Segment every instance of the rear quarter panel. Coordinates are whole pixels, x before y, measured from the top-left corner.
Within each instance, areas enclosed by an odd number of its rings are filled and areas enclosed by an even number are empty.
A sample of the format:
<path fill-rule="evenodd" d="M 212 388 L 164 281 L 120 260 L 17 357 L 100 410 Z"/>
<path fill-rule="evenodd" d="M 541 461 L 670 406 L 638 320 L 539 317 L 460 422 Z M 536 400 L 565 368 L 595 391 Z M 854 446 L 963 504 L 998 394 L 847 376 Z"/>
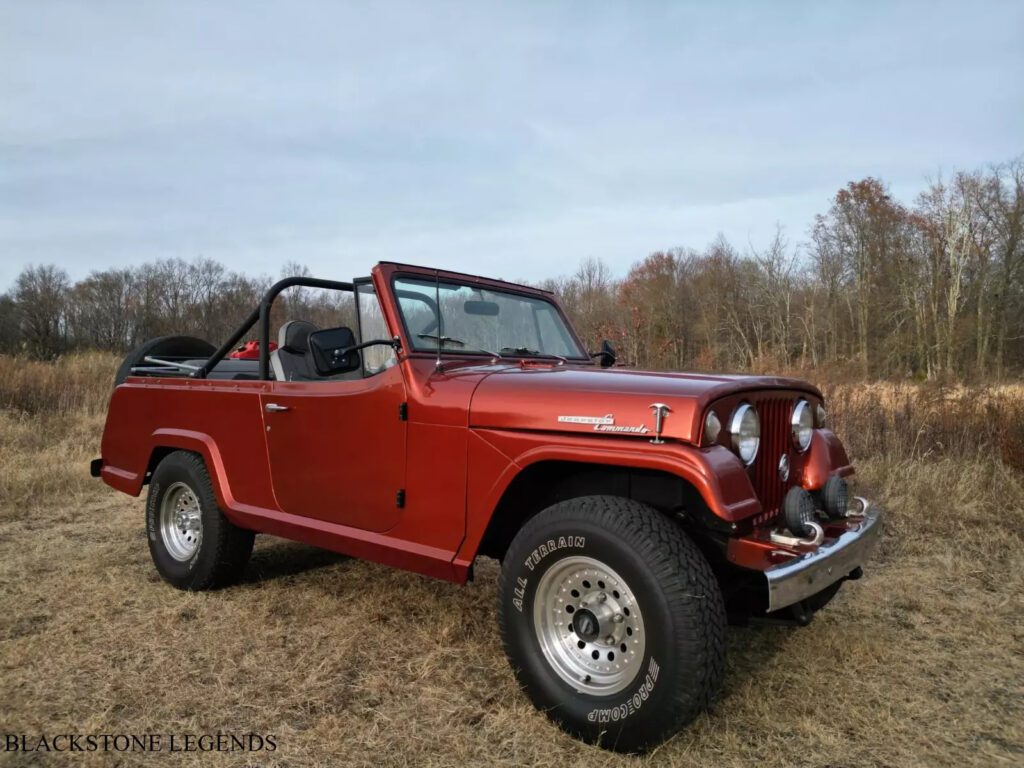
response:
<path fill-rule="evenodd" d="M 147 379 L 128 378 L 127 382 L 117 387 L 112 395 L 101 447 L 103 462 L 102 479 L 118 490 L 137 496 L 141 491 L 151 456 L 159 448 L 178 448 L 199 452 L 207 463 L 219 505 L 228 513 L 253 508 L 277 509 L 271 485 L 259 394 L 265 387 L 265 383 L 206 380 Z"/>

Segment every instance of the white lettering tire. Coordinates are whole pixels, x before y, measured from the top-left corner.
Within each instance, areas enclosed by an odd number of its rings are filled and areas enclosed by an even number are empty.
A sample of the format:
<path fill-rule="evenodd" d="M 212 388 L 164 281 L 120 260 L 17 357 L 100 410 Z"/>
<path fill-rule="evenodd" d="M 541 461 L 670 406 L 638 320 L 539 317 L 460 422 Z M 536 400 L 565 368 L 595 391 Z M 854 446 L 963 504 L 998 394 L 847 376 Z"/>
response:
<path fill-rule="evenodd" d="M 622 753 L 640 751 L 660 743 L 703 711 L 717 691 L 723 675 L 725 611 L 719 587 L 707 561 L 678 524 L 649 506 L 621 497 L 593 496 L 562 501 L 535 516 L 520 530 L 506 554 L 501 572 L 499 620 L 505 651 L 522 687 L 537 708 L 572 735 Z"/>

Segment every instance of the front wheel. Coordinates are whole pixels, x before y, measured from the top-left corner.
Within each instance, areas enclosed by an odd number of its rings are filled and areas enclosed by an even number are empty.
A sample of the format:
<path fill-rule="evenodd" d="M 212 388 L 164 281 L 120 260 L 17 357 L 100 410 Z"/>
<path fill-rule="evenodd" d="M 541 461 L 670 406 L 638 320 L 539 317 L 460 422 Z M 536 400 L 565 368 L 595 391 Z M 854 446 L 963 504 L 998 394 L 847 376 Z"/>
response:
<path fill-rule="evenodd" d="M 628 752 L 652 747 L 698 715 L 708 704 L 720 684 L 724 667 L 724 606 L 717 582 L 705 558 L 678 525 L 646 505 L 620 497 L 594 496 L 569 500 L 552 506 L 531 519 L 516 536 L 504 560 L 500 584 L 500 627 L 505 649 L 522 687 L 535 705 L 569 733 L 614 750 Z"/>

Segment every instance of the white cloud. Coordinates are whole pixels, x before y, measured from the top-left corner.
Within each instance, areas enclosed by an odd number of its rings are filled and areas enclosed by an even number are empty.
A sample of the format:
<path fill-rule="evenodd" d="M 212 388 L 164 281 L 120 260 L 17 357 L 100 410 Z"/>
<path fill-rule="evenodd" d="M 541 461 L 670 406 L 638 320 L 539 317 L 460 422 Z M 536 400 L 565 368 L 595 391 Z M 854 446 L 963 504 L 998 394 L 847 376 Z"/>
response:
<path fill-rule="evenodd" d="M 324 274 L 363 272 L 378 258 L 416 261 L 533 279 L 571 270 L 580 257 L 601 255 L 621 271 L 651 250 L 677 245 L 702 246 L 720 230 L 739 245 L 768 238 L 777 220 L 797 242 L 837 187 L 870 174 L 910 191 L 930 173 L 1005 159 L 1024 150 L 1022 6 L 1005 3 L 902 5 L 696 5 L 559 3 L 354 3 L 182 2 L 17 3 L 0 8 L 0 287 L 27 262 L 57 261 L 79 276 L 94 267 L 203 253 L 235 268 L 274 273 L 285 260 L 299 259 Z"/>

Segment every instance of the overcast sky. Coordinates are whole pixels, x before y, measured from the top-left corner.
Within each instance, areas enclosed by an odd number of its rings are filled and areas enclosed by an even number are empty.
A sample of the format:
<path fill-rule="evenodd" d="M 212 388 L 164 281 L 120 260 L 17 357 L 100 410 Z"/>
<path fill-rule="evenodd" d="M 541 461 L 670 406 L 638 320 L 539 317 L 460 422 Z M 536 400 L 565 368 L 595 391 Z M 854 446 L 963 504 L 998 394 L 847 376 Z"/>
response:
<path fill-rule="evenodd" d="M 765 243 L 779 221 L 794 244 L 803 241 L 814 214 L 828 209 L 830 195 L 849 180 L 874 174 L 908 203 L 931 175 L 1005 160 L 1024 152 L 1024 2 L 895 3 L 439 2 L 371 3 L 1 0 L 0 5 L 0 291 L 26 263 L 56 262 L 78 279 L 93 269 L 170 257 L 209 256 L 239 270 L 277 275 L 286 260 L 305 262 L 317 276 L 343 278 L 364 274 L 378 260 L 397 260 L 531 280 L 573 271 L 582 257 L 601 256 L 619 273 L 651 251 L 676 246 L 704 247 L 719 231 L 740 246 Z"/>

